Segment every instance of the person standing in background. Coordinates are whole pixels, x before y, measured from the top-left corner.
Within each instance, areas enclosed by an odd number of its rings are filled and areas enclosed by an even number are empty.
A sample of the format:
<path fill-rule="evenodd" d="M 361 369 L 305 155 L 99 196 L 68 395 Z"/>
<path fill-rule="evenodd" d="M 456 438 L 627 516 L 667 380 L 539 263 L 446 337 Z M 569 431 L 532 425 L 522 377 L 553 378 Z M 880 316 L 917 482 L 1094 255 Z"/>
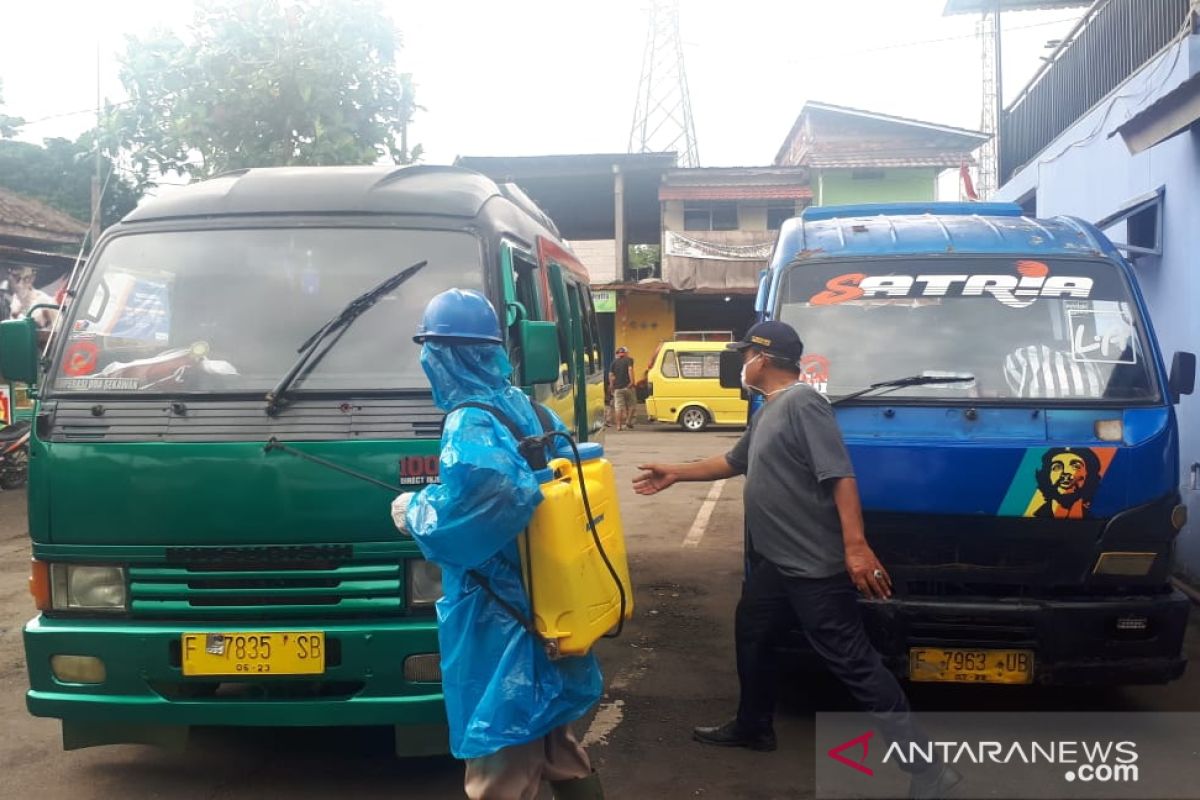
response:
<path fill-rule="evenodd" d="M 627 348 L 622 346 L 617 348 L 610 370 L 609 383 L 612 390 L 617 429 L 632 429 L 636 410 L 637 400 L 633 382 L 634 360 L 629 356 Z"/>

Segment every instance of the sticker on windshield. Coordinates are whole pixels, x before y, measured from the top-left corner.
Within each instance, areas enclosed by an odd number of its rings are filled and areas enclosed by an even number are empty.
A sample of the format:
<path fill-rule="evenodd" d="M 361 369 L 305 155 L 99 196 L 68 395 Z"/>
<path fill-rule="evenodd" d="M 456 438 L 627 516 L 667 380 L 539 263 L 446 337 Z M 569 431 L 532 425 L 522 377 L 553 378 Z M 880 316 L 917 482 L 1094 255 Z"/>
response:
<path fill-rule="evenodd" d="M 132 391 L 139 389 L 139 383 L 136 379 L 122 378 L 87 377 L 73 377 L 71 378 L 60 378 L 56 383 L 56 388 L 68 391 Z"/>
<path fill-rule="evenodd" d="M 1068 328 L 1071 334 L 1071 353 L 1074 360 L 1081 362 L 1117 364 L 1137 364 L 1137 355 L 1134 346 L 1134 329 L 1131 321 L 1122 311 L 1067 309 Z"/>
<path fill-rule="evenodd" d="M 64 374 L 71 377 L 78 377 L 90 375 L 95 371 L 98 359 L 99 347 L 94 341 L 86 340 L 72 341 L 67 347 L 63 355 L 62 368 Z"/>
<path fill-rule="evenodd" d="M 801 371 L 800 381 L 811 386 L 823 395 L 827 395 L 830 372 L 830 360 L 822 355 L 811 354 L 803 357 L 800 362 Z"/>
<path fill-rule="evenodd" d="M 1019 467 L 999 512 L 1000 516 L 1019 516 L 1033 518 L 1066 519 L 1084 519 L 1089 517 L 1092 502 L 1117 451 L 1115 447 L 1057 447 L 1028 449 Z"/>
<path fill-rule="evenodd" d="M 160 280 L 152 280 L 129 273 L 115 272 L 105 277 L 105 292 L 97 292 L 88 316 L 96 320 L 88 329 L 106 336 L 137 341 L 166 342 L 169 337 L 170 320 L 169 305 L 169 284 Z"/>
<path fill-rule="evenodd" d="M 989 295 L 1008 308 L 1024 308 L 1030 306 L 1039 298 L 1066 298 L 1089 299 L 1094 283 L 1093 278 L 1081 276 L 1052 276 L 1047 265 L 1042 262 L 1024 260 L 1016 262 L 1014 274 L 922 274 L 914 275 L 894 274 L 873 276 L 862 273 L 848 273 L 834 277 L 826 283 L 825 290 L 811 296 L 810 305 L 830 305 L 881 298 L 950 297 L 981 297 Z"/>

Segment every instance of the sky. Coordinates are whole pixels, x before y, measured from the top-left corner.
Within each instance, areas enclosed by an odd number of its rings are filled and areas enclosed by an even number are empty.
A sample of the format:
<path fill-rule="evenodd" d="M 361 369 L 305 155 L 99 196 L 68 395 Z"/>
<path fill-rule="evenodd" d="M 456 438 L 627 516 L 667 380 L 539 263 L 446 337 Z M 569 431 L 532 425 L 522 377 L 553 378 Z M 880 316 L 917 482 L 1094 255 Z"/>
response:
<path fill-rule="evenodd" d="M 981 54 L 973 17 L 942 17 L 945 0 L 741 0 L 729 5 L 701 0 L 681 0 L 681 38 L 702 166 L 769 165 L 805 100 L 817 100 L 966 128 L 979 128 L 981 106 Z M 397 58 L 400 69 L 414 74 L 421 111 L 411 130 L 412 141 L 425 145 L 425 163 L 450 163 L 458 155 L 522 155 L 627 151 L 646 37 L 646 0 L 519 0 L 505 4 L 480 0 L 384 0 L 405 42 Z M 7 112 L 35 121 L 23 130 L 25 140 L 76 135 L 93 123 L 98 74 L 101 94 L 112 102 L 123 99 L 115 54 L 123 48 L 125 35 L 143 33 L 157 25 L 182 29 L 191 17 L 191 0 L 0 0 L 0 72 Z M 1081 11 L 1010 12 L 1004 16 L 1004 90 L 1010 101 L 1040 66 L 1046 41 L 1065 35 Z"/>

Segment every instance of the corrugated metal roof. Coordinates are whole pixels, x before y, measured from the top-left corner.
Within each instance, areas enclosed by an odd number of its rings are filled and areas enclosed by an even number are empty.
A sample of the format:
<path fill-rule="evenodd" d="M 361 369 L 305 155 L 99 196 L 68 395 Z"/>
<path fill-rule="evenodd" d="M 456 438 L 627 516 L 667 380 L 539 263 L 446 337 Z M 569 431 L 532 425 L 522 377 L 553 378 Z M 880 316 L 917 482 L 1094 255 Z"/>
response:
<path fill-rule="evenodd" d="M 59 244 L 78 244 L 86 233 L 87 226 L 74 218 L 37 200 L 0 188 L 0 236 L 17 238 Z"/>
<path fill-rule="evenodd" d="M 664 201 L 675 200 L 794 200 L 812 198 L 813 194 L 810 187 L 793 185 L 731 186 L 662 186 L 659 190 L 659 198 Z"/>
<path fill-rule="evenodd" d="M 1110 251 L 1090 227 L 1074 219 L 1062 217 L 1038 221 L 1024 216 L 1016 204 L 914 203 L 813 208 L 784 223 L 771 263 L 772 268 L 782 267 L 799 256 L 824 257 L 1018 253 L 1034 256 L 1085 255 Z"/>

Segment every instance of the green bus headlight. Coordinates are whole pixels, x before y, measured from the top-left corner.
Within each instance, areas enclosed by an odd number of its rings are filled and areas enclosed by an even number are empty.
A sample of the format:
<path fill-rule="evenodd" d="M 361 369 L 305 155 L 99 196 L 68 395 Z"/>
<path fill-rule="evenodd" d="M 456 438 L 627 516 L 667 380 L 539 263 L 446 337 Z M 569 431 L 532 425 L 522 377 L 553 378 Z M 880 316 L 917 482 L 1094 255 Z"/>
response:
<path fill-rule="evenodd" d="M 125 611 L 127 607 L 126 576 L 124 567 L 68 564 L 51 564 L 51 585 L 52 607 L 56 610 L 106 611 Z"/>

